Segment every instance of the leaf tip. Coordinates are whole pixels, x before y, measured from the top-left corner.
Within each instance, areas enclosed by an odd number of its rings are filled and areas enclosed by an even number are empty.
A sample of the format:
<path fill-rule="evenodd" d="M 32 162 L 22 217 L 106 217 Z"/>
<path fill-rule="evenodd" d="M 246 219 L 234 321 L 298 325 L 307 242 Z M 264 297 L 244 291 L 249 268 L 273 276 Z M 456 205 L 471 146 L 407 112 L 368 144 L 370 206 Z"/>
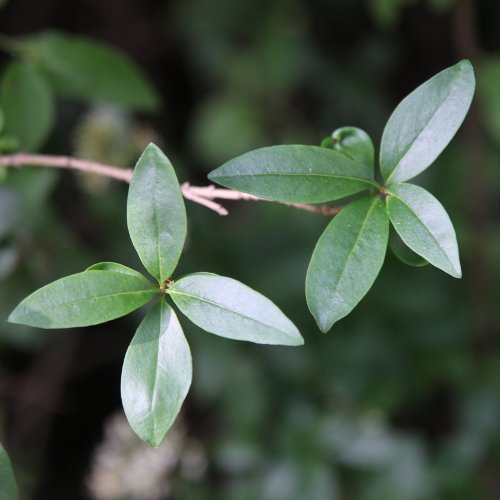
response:
<path fill-rule="evenodd" d="M 13 324 L 23 324 L 22 319 L 22 314 L 20 314 L 19 309 L 20 309 L 20 305 L 18 305 L 10 314 L 7 319 L 7 322 Z"/>
<path fill-rule="evenodd" d="M 468 59 L 462 59 L 457 63 L 457 67 L 458 66 L 462 68 L 472 68 L 472 64 L 470 60 Z"/>
<path fill-rule="evenodd" d="M 149 152 L 161 152 L 161 150 L 155 143 L 151 142 L 145 147 L 144 152 L 144 153 Z"/>
<path fill-rule="evenodd" d="M 212 181 L 217 182 L 219 168 L 216 169 L 210 172 L 207 176 L 208 179 Z"/>
<path fill-rule="evenodd" d="M 304 345 L 304 339 L 300 333 L 296 333 L 298 334 L 290 341 L 289 346 L 300 346 Z"/>
<path fill-rule="evenodd" d="M 321 332 L 325 334 L 329 332 L 333 325 L 335 321 L 328 317 L 328 314 L 317 314 L 319 315 L 314 315 L 317 325 Z"/>

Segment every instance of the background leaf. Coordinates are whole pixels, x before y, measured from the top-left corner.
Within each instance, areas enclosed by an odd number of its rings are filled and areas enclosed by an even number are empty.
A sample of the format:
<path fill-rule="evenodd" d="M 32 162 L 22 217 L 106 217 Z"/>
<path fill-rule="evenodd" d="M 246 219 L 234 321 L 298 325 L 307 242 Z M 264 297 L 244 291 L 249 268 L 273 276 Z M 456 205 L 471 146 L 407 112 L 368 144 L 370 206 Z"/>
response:
<path fill-rule="evenodd" d="M 369 167 L 372 169 L 374 168 L 374 155 L 375 155 L 373 143 L 369 135 L 362 129 L 355 127 L 343 127 L 338 129 L 337 129 L 332 133 L 333 145 L 333 149 L 344 155 Z"/>
<path fill-rule="evenodd" d="M 125 107 L 148 111 L 157 109 L 159 105 L 159 100 L 156 93 L 150 85 L 140 69 L 121 52 L 104 44 L 87 39 L 52 31 L 48 31 L 36 35 L 24 38 L 24 48 L 28 54 L 46 73 L 57 93 L 63 96 L 83 99 L 93 102 L 109 102 L 119 104 Z"/>
<path fill-rule="evenodd" d="M 169 160 L 156 145 L 150 144 L 145 150 L 136 165 L 129 190 L 127 206 L 127 223 L 132 242 L 145 268 L 156 278 L 161 281 L 168 279 L 176 266 L 183 248 L 187 229 L 186 213 L 183 198 L 175 172 Z"/>
<path fill-rule="evenodd" d="M 421 85 L 404 99 L 397 107 L 389 119 L 383 133 L 380 154 L 380 162 L 382 174 L 387 183 L 405 181 L 411 179 L 431 165 L 455 135 L 466 115 L 471 103 L 475 86 L 474 72 L 469 61 L 463 60 L 433 77 Z"/>
<path fill-rule="evenodd" d="M 0 87 L 0 103 L 4 116 L 4 133 L 18 138 L 22 149 L 28 151 L 36 151 L 42 146 L 51 130 L 54 118 L 54 108 L 51 90 L 42 75 L 31 65 L 23 62 L 13 61 L 7 67 L 2 76 Z"/>
<path fill-rule="evenodd" d="M 348 314 L 359 302 L 372 286 L 384 262 L 388 239 L 389 221 L 383 205 L 379 198 L 364 197 L 347 205 L 329 224 L 317 242 L 307 271 L 306 282 L 306 297 L 309 308 L 321 330 L 326 333 L 335 322 Z"/>
<path fill-rule="evenodd" d="M 262 148 L 249 152 L 231 160 L 209 174 L 209 179 L 224 186 L 276 201 L 304 203 L 323 202 L 341 198 L 368 189 L 374 185 L 372 169 L 352 160 L 344 155 L 332 150 L 316 146 L 294 145 L 285 145 Z"/>
<path fill-rule="evenodd" d="M 103 271 L 87 271 L 65 277 L 47 285 L 31 294 L 19 304 L 9 317 L 9 322 L 23 324 L 41 328 L 67 328 L 93 325 L 105 322 L 125 315 L 145 304 L 159 291 L 147 279 L 116 272 Z"/>
<path fill-rule="evenodd" d="M 10 460 L 5 450 L 0 443 L 0 500 L 17 500 L 19 497 L 17 485 L 15 479 Z"/>
<path fill-rule="evenodd" d="M 497 55 L 492 57 L 482 58 L 480 63 L 477 68 L 478 78 L 477 82 L 478 88 L 478 100 L 484 120 L 485 128 L 491 138 L 498 143 L 500 139 L 500 93 L 498 90 L 498 83 L 500 80 L 500 57 Z"/>
<path fill-rule="evenodd" d="M 168 291 L 177 306 L 190 320 L 202 329 L 220 336 L 237 340 L 245 340 L 263 344 L 286 345 L 294 346 L 303 344 L 303 339 L 294 324 L 284 315 L 280 309 L 267 298 L 243 284 L 233 279 L 215 275 L 201 273 L 189 275 L 176 281 Z"/>
<path fill-rule="evenodd" d="M 402 183 L 390 185 L 391 196 L 386 197 L 388 213 L 394 227 L 407 246 L 430 263 L 454 277 L 459 278 L 462 276 L 457 241 L 453 226 L 445 209 L 437 199 L 424 189 L 415 185 Z"/>
<path fill-rule="evenodd" d="M 126 416 L 131 426 L 139 437 L 151 446 L 159 446 L 178 414 L 190 387 L 192 376 L 192 363 L 190 349 L 174 311 L 162 298 L 148 313 L 139 327 L 127 351 L 123 365 L 121 385 L 122 400 Z"/>

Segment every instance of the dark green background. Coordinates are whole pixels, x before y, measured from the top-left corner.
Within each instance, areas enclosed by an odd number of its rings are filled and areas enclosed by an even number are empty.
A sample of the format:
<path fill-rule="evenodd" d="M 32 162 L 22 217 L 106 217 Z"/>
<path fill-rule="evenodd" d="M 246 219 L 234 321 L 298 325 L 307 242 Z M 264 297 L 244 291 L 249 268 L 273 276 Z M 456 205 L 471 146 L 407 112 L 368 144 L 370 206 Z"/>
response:
<path fill-rule="evenodd" d="M 89 106 L 74 100 L 58 100 L 56 126 L 42 152 L 54 154 L 85 154 L 96 160 L 133 165 L 135 155 L 119 156 L 134 126 L 159 143 L 173 163 L 180 180 L 203 186 L 208 172 L 232 157 L 257 147 L 286 143 L 317 144 L 334 129 L 348 124 L 366 129 L 378 146 L 383 127 L 395 105 L 418 84 L 462 58 L 470 58 L 477 72 L 478 89 L 472 110 L 452 144 L 428 171 L 416 180 L 442 201 L 456 226 L 464 277 L 458 281 L 431 267 L 409 268 L 388 254 L 379 278 L 363 302 L 326 336 L 318 331 L 304 301 L 304 278 L 310 254 L 328 219 L 282 206 L 249 202 L 226 204 L 231 214 L 225 218 L 187 201 L 190 234 L 178 274 L 203 270 L 237 278 L 272 298 L 300 328 L 307 343 L 301 348 L 266 347 L 220 339 L 183 322 L 194 357 L 194 382 L 183 412 L 185 432 L 200 444 L 208 464 L 202 476 L 193 480 L 177 469 L 168 478 L 173 499 L 341 500 L 492 499 L 500 498 L 500 405 L 499 294 L 500 42 L 500 4 L 493 0 L 263 0 L 106 1 L 12 0 L 0 12 L 0 32 L 12 35 L 30 34 L 50 27 L 100 40 L 120 48 L 142 67 L 162 97 L 162 110 L 155 114 L 126 115 L 108 125 L 119 138 L 111 145 L 94 129 L 100 120 L 81 126 Z M 84 484 L 91 466 L 93 449 L 102 440 L 104 418 L 120 409 L 119 384 L 121 361 L 140 317 L 134 315 L 97 327 L 60 332 L 32 330 L 3 322 L 18 301 L 41 285 L 105 259 L 138 267 L 126 230 L 126 186 L 114 181 L 98 187 L 68 172 L 26 170 L 11 172 L 0 191 L 2 235 L 0 249 L 15 248 L 18 264 L 0 271 L 0 438 L 10 453 L 25 499 L 90 499 Z"/>

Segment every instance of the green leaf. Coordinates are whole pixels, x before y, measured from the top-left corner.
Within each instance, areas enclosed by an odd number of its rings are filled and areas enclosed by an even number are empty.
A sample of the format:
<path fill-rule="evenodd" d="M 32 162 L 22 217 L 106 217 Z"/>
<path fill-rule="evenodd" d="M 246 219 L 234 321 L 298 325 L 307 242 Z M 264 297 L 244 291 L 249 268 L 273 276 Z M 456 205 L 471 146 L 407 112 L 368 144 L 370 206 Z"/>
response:
<path fill-rule="evenodd" d="M 0 443 L 0 500 L 17 500 L 19 496 L 17 485 L 15 479 L 10 460 L 5 450 Z"/>
<path fill-rule="evenodd" d="M 457 131 L 465 117 L 472 101 L 475 85 L 473 69 L 469 61 L 465 60 L 441 72 L 420 86 L 403 100 L 397 107 L 389 119 L 382 136 L 380 162 L 382 174 L 387 183 L 405 181 L 411 179 L 431 165 L 451 140 Z"/>
<path fill-rule="evenodd" d="M 169 278 L 176 267 L 183 248 L 187 229 L 186 213 L 183 198 L 175 172 L 169 160 L 156 145 L 150 144 L 145 150 L 136 165 L 129 190 L 127 208 L 127 220 L 130 236 L 134 246 L 145 268 L 156 278 L 161 282 Z"/>
<path fill-rule="evenodd" d="M 389 221 L 383 204 L 379 198 L 364 197 L 349 204 L 331 221 L 319 239 L 312 255 L 306 278 L 306 297 L 309 308 L 321 330 L 326 333 L 335 322 L 347 315 L 359 302 L 370 289 L 378 274 L 384 261 L 388 241 Z"/>
<path fill-rule="evenodd" d="M 410 266 L 417 267 L 421 267 L 425 266 L 429 264 L 429 262 L 417 254 L 412 250 L 406 246 L 399 236 L 395 230 L 391 230 L 389 238 L 389 246 L 396 257 L 402 262 Z"/>
<path fill-rule="evenodd" d="M 150 85 L 142 72 L 131 60 L 118 50 L 101 43 L 91 40 L 57 32 L 48 31 L 32 36 L 24 38 L 23 46 L 28 56 L 33 60 L 44 70 L 51 82 L 55 91 L 62 96 L 84 99 L 91 102 L 109 102 L 116 103 L 128 108 L 148 111 L 157 109 L 159 104 L 158 96 Z"/>
<path fill-rule="evenodd" d="M 93 265 L 87 268 L 86 271 L 96 270 L 100 270 L 111 271 L 141 278 L 147 280 L 141 273 L 133 269 L 121 264 L 112 262 L 101 262 Z"/>
<path fill-rule="evenodd" d="M 392 223 L 401 238 L 407 246 L 434 266 L 457 278 L 462 276 L 458 248 L 455 231 L 447 213 L 439 201 L 423 188 L 410 184 L 402 183 L 391 185 L 386 201 L 388 213 Z"/>
<path fill-rule="evenodd" d="M 0 154 L 7 154 L 15 152 L 21 148 L 21 143 L 20 139 L 16 136 L 12 135 L 4 135 L 0 137 Z M 2 168 L 7 168 L 6 166 Z"/>
<path fill-rule="evenodd" d="M 24 299 L 11 314 L 7 321 L 42 328 L 67 328 L 93 325 L 105 322 L 125 315 L 140 307 L 150 300 L 153 296 L 158 294 L 159 290 L 143 277 L 138 277 L 112 271 L 87 271 L 65 277 L 43 287 Z"/>
<path fill-rule="evenodd" d="M 332 145 L 333 149 L 344 155 L 369 167 L 372 169 L 374 168 L 374 157 L 375 155 L 373 143 L 369 135 L 364 130 L 354 127 L 343 127 L 335 130 L 332 134 L 333 143 Z"/>
<path fill-rule="evenodd" d="M 54 118 L 54 106 L 51 92 L 45 80 L 34 67 L 26 63 L 14 61 L 7 66 L 0 84 L 0 103 L 4 116 L 4 134 L 19 138 L 21 149 L 28 151 L 36 151 L 42 146 L 51 130 Z"/>
<path fill-rule="evenodd" d="M 181 311 L 194 323 L 202 329 L 220 336 L 237 340 L 245 340 L 257 343 L 294 346 L 303 344 L 303 340 L 299 332 L 292 322 L 283 314 L 281 310 L 268 299 L 254 290 L 239 282 L 230 278 L 202 273 L 196 273 L 184 277 L 176 281 L 167 291 Z"/>
<path fill-rule="evenodd" d="M 320 146 L 286 145 L 262 148 L 247 153 L 231 160 L 209 174 L 209 179 L 224 186 L 265 198 L 282 202 L 303 203 L 324 202 L 340 198 L 366 190 L 376 185 L 373 179 L 373 170 L 335 151 Z"/>
<path fill-rule="evenodd" d="M 159 446 L 178 414 L 190 387 L 192 376 L 192 362 L 189 346 L 173 309 L 162 298 L 148 313 L 139 327 L 126 353 L 122 371 L 121 392 L 125 413 L 131 426 L 139 437 L 151 446 Z"/>

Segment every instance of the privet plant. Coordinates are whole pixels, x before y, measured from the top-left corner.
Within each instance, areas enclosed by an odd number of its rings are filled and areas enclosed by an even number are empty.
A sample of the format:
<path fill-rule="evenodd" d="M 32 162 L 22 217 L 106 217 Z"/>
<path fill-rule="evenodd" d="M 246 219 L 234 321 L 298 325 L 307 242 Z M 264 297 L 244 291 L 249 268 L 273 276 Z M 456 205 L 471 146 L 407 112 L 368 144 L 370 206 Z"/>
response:
<path fill-rule="evenodd" d="M 289 203 L 321 203 L 344 199 L 345 206 L 328 225 L 316 244 L 306 276 L 306 301 L 320 329 L 325 332 L 354 308 L 369 290 L 381 269 L 388 244 L 391 222 L 397 236 L 393 249 L 402 260 L 413 265 L 431 264 L 457 278 L 462 276 L 455 231 L 443 206 L 426 189 L 407 182 L 430 166 L 454 136 L 466 115 L 472 99 L 475 83 L 472 67 L 468 61 L 462 61 L 428 80 L 400 103 L 388 121 L 382 137 L 379 159 L 380 175 L 375 176 L 375 156 L 373 143 L 365 132 L 355 127 L 345 127 L 337 130 L 319 146 L 285 145 L 257 149 L 229 161 L 209 175 L 209 179 L 226 187 L 275 201 Z M 155 145 L 149 145 L 136 165 L 128 193 L 127 220 L 131 240 L 143 265 L 153 278 L 153 282 L 137 271 L 113 262 L 99 263 L 82 272 L 60 279 L 36 291 L 19 304 L 9 317 L 9 321 L 44 328 L 64 328 L 93 325 L 123 316 L 151 301 L 152 305 L 137 330 L 125 355 L 121 386 L 123 405 L 130 424 L 139 437 L 152 446 L 159 446 L 178 413 L 189 389 L 192 373 L 190 350 L 171 302 L 194 323 L 208 332 L 228 338 L 266 344 L 299 345 L 304 342 L 297 328 L 271 301 L 236 280 L 208 273 L 197 273 L 178 278 L 173 274 L 181 255 L 186 235 L 186 216 L 183 199 L 174 170 L 166 156 Z M 50 34 L 31 49 L 56 89 L 70 94 L 81 92 L 58 78 L 56 65 L 52 68 L 43 56 L 44 50 L 57 45 L 57 35 Z M 15 66 L 9 70 L 21 75 L 32 70 L 31 66 Z"/>

